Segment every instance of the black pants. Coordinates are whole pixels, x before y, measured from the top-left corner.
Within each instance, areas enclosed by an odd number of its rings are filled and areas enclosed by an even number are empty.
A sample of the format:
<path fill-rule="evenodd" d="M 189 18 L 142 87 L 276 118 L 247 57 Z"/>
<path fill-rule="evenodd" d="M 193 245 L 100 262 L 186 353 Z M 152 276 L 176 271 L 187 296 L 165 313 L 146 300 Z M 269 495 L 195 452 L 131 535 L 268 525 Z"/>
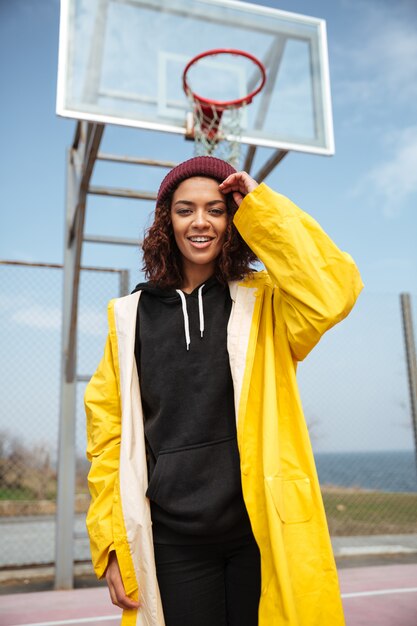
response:
<path fill-rule="evenodd" d="M 251 536 L 223 543 L 199 545 L 175 545 L 155 544 L 157 576 L 161 594 L 166 626 L 258 626 L 258 607 L 260 595 L 260 561 L 259 552 L 255 539 Z"/>

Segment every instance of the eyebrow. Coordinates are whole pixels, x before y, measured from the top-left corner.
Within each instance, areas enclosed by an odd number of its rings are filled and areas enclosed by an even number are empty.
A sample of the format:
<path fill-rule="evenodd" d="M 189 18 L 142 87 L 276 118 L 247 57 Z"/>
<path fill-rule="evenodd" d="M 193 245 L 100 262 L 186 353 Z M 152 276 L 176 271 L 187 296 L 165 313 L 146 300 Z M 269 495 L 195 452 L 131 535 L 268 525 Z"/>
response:
<path fill-rule="evenodd" d="M 207 201 L 206 206 L 212 206 L 221 203 L 227 206 L 225 200 L 219 198 L 208 202 Z M 188 206 L 194 206 L 195 204 L 194 202 L 187 200 L 177 200 L 174 204 L 175 207 L 178 204 L 182 204 Z"/>

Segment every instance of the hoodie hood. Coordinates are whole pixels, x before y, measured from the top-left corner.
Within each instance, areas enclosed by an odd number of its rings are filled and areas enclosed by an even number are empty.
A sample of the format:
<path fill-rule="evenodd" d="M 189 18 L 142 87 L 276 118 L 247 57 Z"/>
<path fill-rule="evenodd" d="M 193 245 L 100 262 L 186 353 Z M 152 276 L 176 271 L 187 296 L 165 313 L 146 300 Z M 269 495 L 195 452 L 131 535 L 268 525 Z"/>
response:
<path fill-rule="evenodd" d="M 196 287 L 191 293 L 186 293 L 179 289 L 169 288 L 161 288 L 150 282 L 138 283 L 132 293 L 140 291 L 145 293 L 164 302 L 164 304 L 174 306 L 181 306 L 184 323 L 184 332 L 186 348 L 188 351 L 191 345 L 190 330 L 190 324 L 187 305 L 187 300 L 196 298 L 198 299 L 199 325 L 200 337 L 203 338 L 205 325 L 204 318 L 204 308 L 203 297 L 209 290 L 220 286 L 220 284 L 215 276 L 211 276 L 207 281 Z"/>
<path fill-rule="evenodd" d="M 158 286 L 151 282 L 142 282 L 137 284 L 132 293 L 137 293 L 135 292 L 141 291 L 145 292 L 154 297 L 162 299 L 168 303 L 171 299 L 174 302 L 178 300 L 178 294 L 174 288 L 162 288 Z"/>

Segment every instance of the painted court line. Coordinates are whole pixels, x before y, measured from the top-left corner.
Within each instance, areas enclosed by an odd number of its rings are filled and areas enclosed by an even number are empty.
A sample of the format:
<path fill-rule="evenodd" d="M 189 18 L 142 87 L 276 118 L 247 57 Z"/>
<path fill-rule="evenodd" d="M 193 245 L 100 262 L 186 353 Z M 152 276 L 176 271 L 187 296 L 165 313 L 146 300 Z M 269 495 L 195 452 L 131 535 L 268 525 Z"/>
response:
<path fill-rule="evenodd" d="M 56 620 L 43 622 L 16 624 L 12 626 L 65 626 L 89 624 L 93 624 L 99 622 L 113 622 L 120 621 L 121 615 L 116 615 L 106 615 L 90 617 L 83 617 L 60 620 Z M 417 587 L 404 587 L 402 588 L 392 588 L 366 591 L 362 591 L 346 593 L 342 593 L 341 596 L 344 599 L 348 599 L 364 597 L 381 596 L 393 594 L 416 593 L 417 591 Z"/>
<path fill-rule="evenodd" d="M 63 620 L 31 623 L 27 623 L 13 626 L 69 626 L 73 624 L 92 624 L 99 621 L 120 621 L 121 615 L 107 615 L 105 616 L 100 616 L 84 618 L 78 618 Z M 343 599 L 347 599 L 359 597 L 379 596 L 391 594 L 406 593 L 417 593 L 417 587 L 412 587 L 410 588 L 396 588 L 361 592 L 343 593 L 341 595 Z"/>
<path fill-rule="evenodd" d="M 408 593 L 417 592 L 417 587 L 412 588 L 403 588 L 389 589 L 369 591 L 359 592 L 346 593 L 342 593 L 341 596 L 344 599 L 352 598 L 357 597 L 362 597 L 383 595 L 403 593 Z M 32 625 L 24 625 L 27 626 L 32 626 Z M 38 625 L 33 625 L 33 626 L 37 626 Z"/>

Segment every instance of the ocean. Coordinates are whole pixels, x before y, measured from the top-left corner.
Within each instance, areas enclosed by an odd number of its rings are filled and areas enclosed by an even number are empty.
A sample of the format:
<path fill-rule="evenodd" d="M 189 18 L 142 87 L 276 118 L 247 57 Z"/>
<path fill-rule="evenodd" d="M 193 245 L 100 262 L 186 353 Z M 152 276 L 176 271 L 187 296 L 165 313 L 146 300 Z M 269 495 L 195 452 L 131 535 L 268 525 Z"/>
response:
<path fill-rule="evenodd" d="M 341 452 L 337 453 L 319 452 L 315 453 L 316 465 L 321 485 L 329 485 L 349 487 L 357 487 L 388 492 L 417 492 L 417 476 L 415 455 L 414 451 L 379 451 L 377 452 Z"/>

